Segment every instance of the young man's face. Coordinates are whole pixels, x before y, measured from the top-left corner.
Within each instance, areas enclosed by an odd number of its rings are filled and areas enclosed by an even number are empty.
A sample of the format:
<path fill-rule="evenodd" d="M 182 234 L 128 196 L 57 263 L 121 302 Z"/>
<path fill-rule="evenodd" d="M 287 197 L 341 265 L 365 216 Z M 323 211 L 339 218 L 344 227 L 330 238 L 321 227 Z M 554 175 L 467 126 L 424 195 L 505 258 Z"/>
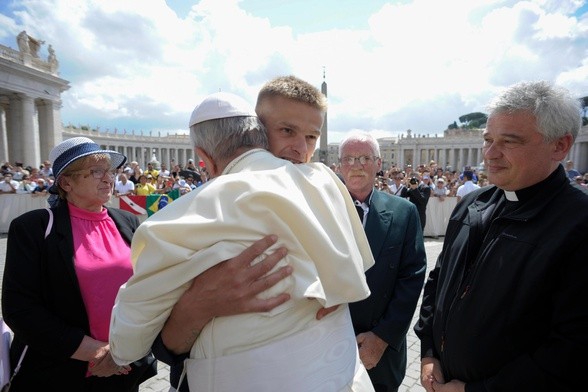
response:
<path fill-rule="evenodd" d="M 320 135 L 325 114 L 319 109 L 304 103 L 278 96 L 263 99 L 256 107 L 257 114 L 267 130 L 269 142 L 269 150 L 276 156 L 294 163 L 304 163 L 310 161 L 314 153 L 317 141 Z"/>

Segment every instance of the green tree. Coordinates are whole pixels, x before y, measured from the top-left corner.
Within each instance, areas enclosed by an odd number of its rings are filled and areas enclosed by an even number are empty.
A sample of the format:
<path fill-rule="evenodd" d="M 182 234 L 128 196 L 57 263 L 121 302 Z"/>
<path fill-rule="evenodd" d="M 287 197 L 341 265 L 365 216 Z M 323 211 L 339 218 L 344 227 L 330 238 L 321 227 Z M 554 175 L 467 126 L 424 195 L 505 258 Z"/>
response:
<path fill-rule="evenodd" d="M 471 112 L 473 113 L 466 114 L 459 117 L 459 121 L 463 124 L 462 127 L 470 129 L 475 128 L 479 128 L 486 123 L 488 117 L 485 113 L 477 112 Z"/>

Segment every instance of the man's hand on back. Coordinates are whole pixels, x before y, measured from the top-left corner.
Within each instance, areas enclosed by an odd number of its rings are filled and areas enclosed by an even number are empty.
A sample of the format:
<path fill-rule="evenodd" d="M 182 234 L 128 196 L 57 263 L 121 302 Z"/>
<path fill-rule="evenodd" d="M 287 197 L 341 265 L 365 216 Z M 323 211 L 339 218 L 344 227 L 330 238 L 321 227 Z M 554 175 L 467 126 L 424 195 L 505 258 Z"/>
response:
<path fill-rule="evenodd" d="M 234 258 L 224 261 L 209 269 L 195 278 L 191 286 L 182 296 L 174 307 L 162 331 L 161 335 L 163 342 L 168 349 L 176 354 L 185 353 L 189 351 L 200 332 L 213 317 L 226 316 L 255 312 L 266 312 L 289 300 L 289 294 L 283 293 L 271 298 L 259 299 L 257 295 L 271 287 L 292 273 L 292 267 L 286 266 L 268 274 L 274 267 L 287 253 L 286 248 L 280 248 L 255 265 L 251 265 L 252 261 L 264 252 L 277 241 L 277 237 L 272 235 L 258 241 Z"/>

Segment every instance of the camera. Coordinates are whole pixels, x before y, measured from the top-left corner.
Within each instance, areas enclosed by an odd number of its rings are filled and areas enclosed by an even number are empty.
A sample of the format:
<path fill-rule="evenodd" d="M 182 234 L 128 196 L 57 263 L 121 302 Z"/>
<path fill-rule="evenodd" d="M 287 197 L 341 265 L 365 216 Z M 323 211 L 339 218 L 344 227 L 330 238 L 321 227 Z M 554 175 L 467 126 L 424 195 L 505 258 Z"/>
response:
<path fill-rule="evenodd" d="M 418 182 L 416 178 L 414 177 L 412 177 L 409 181 L 410 184 L 413 185 L 417 184 Z"/>

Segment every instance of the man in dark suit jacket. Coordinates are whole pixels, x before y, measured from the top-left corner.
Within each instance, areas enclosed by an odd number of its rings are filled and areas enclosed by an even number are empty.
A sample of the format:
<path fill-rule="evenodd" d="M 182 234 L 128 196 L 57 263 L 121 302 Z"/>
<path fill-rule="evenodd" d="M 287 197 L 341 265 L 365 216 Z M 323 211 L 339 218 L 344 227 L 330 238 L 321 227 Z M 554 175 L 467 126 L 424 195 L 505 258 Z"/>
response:
<path fill-rule="evenodd" d="M 368 371 L 376 392 L 386 392 L 397 391 L 404 377 L 406 368 L 406 337 L 424 281 L 426 262 L 423 238 L 418 212 L 414 204 L 402 198 L 374 189 L 374 178 L 382 167 L 378 142 L 370 134 L 358 133 L 349 136 L 341 143 L 339 153 L 342 174 L 346 185 L 354 200 L 367 235 L 376 264 L 366 272 L 367 281 L 371 292 L 370 296 L 362 301 L 350 304 L 351 314 L 359 348 L 360 357 Z"/>

